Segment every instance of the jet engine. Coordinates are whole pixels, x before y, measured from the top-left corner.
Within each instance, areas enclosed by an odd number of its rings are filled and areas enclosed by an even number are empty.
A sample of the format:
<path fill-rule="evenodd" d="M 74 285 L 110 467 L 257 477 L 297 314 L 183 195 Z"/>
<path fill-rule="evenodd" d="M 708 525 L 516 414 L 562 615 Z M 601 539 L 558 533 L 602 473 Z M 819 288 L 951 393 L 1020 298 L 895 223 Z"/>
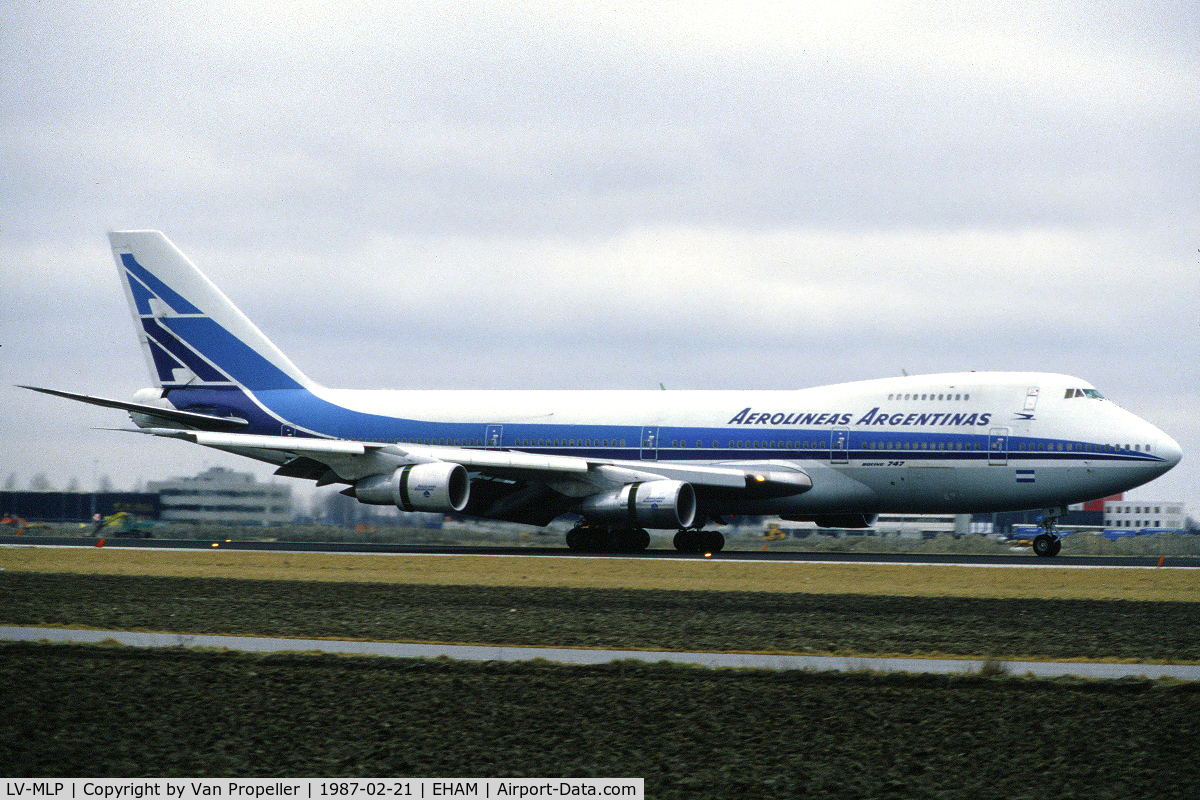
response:
<path fill-rule="evenodd" d="M 696 498 L 694 490 L 689 483 L 673 480 L 657 480 L 630 483 L 615 491 L 586 497 L 581 506 L 582 513 L 592 519 L 603 520 L 635 528 L 687 528 L 694 523 L 696 511 Z"/>
<path fill-rule="evenodd" d="M 394 505 L 406 511 L 461 512 L 467 505 L 470 493 L 470 481 L 466 468 L 460 464 L 445 462 L 431 462 L 402 466 L 389 475 L 384 474 L 371 476 L 358 480 L 354 485 L 354 495 L 359 501 L 367 504 Z"/>

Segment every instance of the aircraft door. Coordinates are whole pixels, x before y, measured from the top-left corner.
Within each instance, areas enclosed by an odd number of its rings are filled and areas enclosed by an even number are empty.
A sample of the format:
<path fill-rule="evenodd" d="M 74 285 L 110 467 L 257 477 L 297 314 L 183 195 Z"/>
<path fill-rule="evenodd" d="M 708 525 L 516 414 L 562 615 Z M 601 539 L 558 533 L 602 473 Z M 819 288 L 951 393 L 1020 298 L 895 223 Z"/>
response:
<path fill-rule="evenodd" d="M 490 448 L 500 448 L 503 440 L 502 435 L 503 425 L 488 425 L 486 429 L 485 438 L 485 447 Z"/>
<path fill-rule="evenodd" d="M 849 431 L 845 429 L 836 429 L 831 432 L 830 464 L 848 464 L 848 447 Z"/>
<path fill-rule="evenodd" d="M 1010 431 L 1008 428 L 992 428 L 989 434 L 989 444 L 988 461 L 989 465 L 1007 465 L 1008 439 Z"/>
<path fill-rule="evenodd" d="M 1022 412 L 1031 414 L 1034 412 L 1038 399 L 1040 391 L 1039 387 L 1030 387 L 1027 392 Z"/>
<path fill-rule="evenodd" d="M 641 435 L 641 445 L 640 458 L 643 460 L 657 460 L 657 444 L 659 431 L 658 427 L 643 427 Z"/>

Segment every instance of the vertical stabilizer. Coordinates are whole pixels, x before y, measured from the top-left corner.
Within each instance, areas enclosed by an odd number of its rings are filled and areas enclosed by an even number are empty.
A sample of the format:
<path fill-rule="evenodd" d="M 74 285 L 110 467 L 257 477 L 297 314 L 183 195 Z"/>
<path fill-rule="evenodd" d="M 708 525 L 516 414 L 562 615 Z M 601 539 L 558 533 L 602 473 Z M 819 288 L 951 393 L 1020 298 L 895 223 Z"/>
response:
<path fill-rule="evenodd" d="M 254 391 L 311 387 L 312 382 L 178 249 L 159 231 L 116 231 L 108 235 L 154 384 L 164 389 L 236 387 Z"/>

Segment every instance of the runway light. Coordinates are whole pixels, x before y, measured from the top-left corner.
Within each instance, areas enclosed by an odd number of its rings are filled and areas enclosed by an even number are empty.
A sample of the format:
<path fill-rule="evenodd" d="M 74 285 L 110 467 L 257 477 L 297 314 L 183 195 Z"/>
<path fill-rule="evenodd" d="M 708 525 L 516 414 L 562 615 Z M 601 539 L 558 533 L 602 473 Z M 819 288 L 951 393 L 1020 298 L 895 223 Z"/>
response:
<path fill-rule="evenodd" d="M 213 542 L 211 546 L 214 548 L 219 547 L 219 543 L 217 542 Z"/>
<path fill-rule="evenodd" d="M 704 555 L 705 558 L 711 558 L 713 554 L 710 552 L 706 552 Z"/>

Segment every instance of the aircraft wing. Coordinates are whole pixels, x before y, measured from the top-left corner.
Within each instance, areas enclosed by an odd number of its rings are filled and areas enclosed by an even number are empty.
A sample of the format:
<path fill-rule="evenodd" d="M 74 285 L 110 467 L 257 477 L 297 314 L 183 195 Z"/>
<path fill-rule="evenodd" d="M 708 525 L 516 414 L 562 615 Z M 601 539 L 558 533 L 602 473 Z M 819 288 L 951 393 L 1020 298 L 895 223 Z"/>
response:
<path fill-rule="evenodd" d="M 479 481 L 494 484 L 488 495 L 496 508 L 479 510 L 477 515 L 519 521 L 549 517 L 543 524 L 567 509 L 562 503 L 546 503 L 551 497 L 571 501 L 640 481 L 673 480 L 687 482 L 700 493 L 744 493 L 759 497 L 784 496 L 802 493 L 813 485 L 806 473 L 778 465 L 699 465 L 593 459 L 516 451 L 383 443 L 144 427 L 135 432 L 180 439 L 280 465 L 275 474 L 315 480 L 320 485 L 355 482 L 377 475 L 387 475 L 402 467 L 437 462 L 462 465 Z M 526 508 L 540 504 L 547 508 L 544 513 Z"/>

